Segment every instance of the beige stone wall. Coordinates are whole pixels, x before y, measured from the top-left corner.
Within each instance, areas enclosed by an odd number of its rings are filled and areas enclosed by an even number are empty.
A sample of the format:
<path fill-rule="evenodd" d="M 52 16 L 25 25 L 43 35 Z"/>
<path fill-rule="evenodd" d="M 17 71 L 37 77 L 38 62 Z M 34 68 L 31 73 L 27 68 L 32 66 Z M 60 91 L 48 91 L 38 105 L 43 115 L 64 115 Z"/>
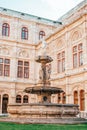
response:
<path fill-rule="evenodd" d="M 85 111 L 87 111 L 87 101 L 86 103 L 87 97 L 87 15 L 82 12 L 81 17 L 80 17 L 76 19 L 76 17 L 68 21 L 68 23 L 60 26 L 54 31 L 56 27 L 52 25 L 44 23 L 23 19 L 16 17 L 4 14 L 4 13 L 0 14 L 0 57 L 5 58 L 9 58 L 11 62 L 10 65 L 10 77 L 6 77 L 0 76 L 0 113 L 2 113 L 2 99 L 4 94 L 8 94 L 9 96 L 9 103 L 15 103 L 15 98 L 18 93 L 22 96 L 22 101 L 25 94 L 23 91 L 26 87 L 30 87 L 34 84 L 38 82 L 39 74 L 38 76 L 40 65 L 41 64 L 36 63 L 35 60 L 35 56 L 40 55 L 42 51 L 41 43 L 38 39 L 38 32 L 41 30 L 45 31 L 47 36 L 50 32 L 54 32 L 53 34 L 49 35 L 49 37 L 46 37 L 47 47 L 47 55 L 51 56 L 53 58 L 53 62 L 51 64 L 52 68 L 51 73 L 51 82 L 52 86 L 59 87 L 63 89 L 65 91 L 66 95 L 66 103 L 74 103 L 73 96 L 74 89 L 75 90 L 80 91 L 81 89 L 85 90 Z M 76 45 L 80 43 L 83 43 L 83 64 L 82 66 L 75 69 L 73 69 L 72 56 L 72 48 L 75 44 Z M 24 60 L 29 60 L 30 64 L 30 70 L 29 79 L 21 79 L 17 78 L 17 63 L 19 59 Z M 65 72 L 61 73 L 57 73 L 57 54 L 62 51 L 65 51 Z M 11 36 L 7 37 L 2 36 L 2 29 L 1 27 L 3 22 L 9 23 L 10 27 L 10 35 Z M 27 27 L 29 30 L 29 39 L 27 40 L 21 40 L 21 29 L 23 26 Z M 26 94 L 29 98 L 29 102 L 37 102 L 37 97 L 36 95 L 32 95 Z M 52 102 L 58 103 L 58 95 L 52 95 Z M 38 42 L 37 46 L 35 43 L 37 43 Z M 79 99 L 79 103 L 80 105 L 80 101 Z"/>
<path fill-rule="evenodd" d="M 85 15 L 81 15 L 83 16 L 74 21 L 66 26 L 65 26 L 60 29 L 56 29 L 59 31 L 57 31 L 47 39 L 46 40 L 46 41 L 48 44 L 49 55 L 53 58 L 52 67 L 52 71 L 51 78 L 52 84 L 62 88 L 65 91 L 66 95 L 66 103 L 74 103 L 73 94 L 74 90 L 77 90 L 78 92 L 78 103 L 80 106 L 80 90 L 85 90 L 85 109 L 87 112 L 87 104 L 86 102 L 87 96 L 86 92 L 87 93 L 86 83 L 87 79 L 86 74 L 87 76 L 87 29 L 86 31 L 87 23 L 87 16 Z M 72 50 L 73 46 L 80 44 L 81 42 L 83 45 L 83 65 L 80 67 L 75 68 L 77 69 L 73 69 L 73 59 Z M 63 73 L 57 73 L 57 54 L 62 51 L 65 51 L 65 72 Z M 55 99 L 56 101 L 56 97 L 55 95 Z"/>
<path fill-rule="evenodd" d="M 39 40 L 39 31 L 45 31 L 46 35 L 50 34 L 49 33 L 49 32 L 53 32 L 56 27 L 56 26 L 50 24 L 50 22 L 47 23 L 47 24 L 41 21 L 36 19 L 36 20 L 27 19 L 23 17 L 21 18 L 20 18 L 18 13 L 18 17 L 16 17 L 14 16 L 14 12 L 10 12 L 13 14 L 11 16 L 9 12 L 7 15 L 7 12 L 1 11 L 0 14 L 0 58 L 6 58 L 10 59 L 10 77 L 8 77 L 0 76 L 0 113 L 2 113 L 2 105 L 3 95 L 6 94 L 9 96 L 9 100 L 8 103 L 15 103 L 15 98 L 17 94 L 20 94 L 22 97 L 22 101 L 23 99 L 23 95 L 25 95 L 25 93 L 23 91 L 26 87 L 30 87 L 31 86 L 36 82 L 35 79 L 36 78 L 35 71 L 35 52 L 35 45 Z M 29 61 L 30 65 L 29 66 L 30 73 L 29 71 L 29 79 L 23 79 L 17 78 L 17 64 L 18 60 L 25 60 Z M 4 23 L 8 23 L 10 27 L 10 33 L 9 37 L 5 36 L 2 36 L 2 24 Z M 21 37 L 21 28 L 23 27 L 27 27 L 29 31 L 28 36 L 28 40 L 22 40 Z M 36 97 L 32 95 L 26 94 L 27 95 L 29 96 L 29 102 L 36 102 Z M 8 12 L 10 11 L 8 10 L 7 10 Z"/>

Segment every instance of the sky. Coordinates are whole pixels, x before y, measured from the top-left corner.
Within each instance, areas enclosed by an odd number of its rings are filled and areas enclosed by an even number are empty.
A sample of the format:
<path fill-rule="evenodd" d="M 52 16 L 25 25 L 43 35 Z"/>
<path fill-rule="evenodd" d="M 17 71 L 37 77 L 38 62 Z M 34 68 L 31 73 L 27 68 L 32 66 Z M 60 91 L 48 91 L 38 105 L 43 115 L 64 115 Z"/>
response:
<path fill-rule="evenodd" d="M 84 0 L 0 0 L 0 7 L 2 7 L 18 11 L 30 14 L 41 17 L 53 20 L 57 20 L 60 17 L 66 13 L 71 9 L 73 8 L 78 4 Z"/>

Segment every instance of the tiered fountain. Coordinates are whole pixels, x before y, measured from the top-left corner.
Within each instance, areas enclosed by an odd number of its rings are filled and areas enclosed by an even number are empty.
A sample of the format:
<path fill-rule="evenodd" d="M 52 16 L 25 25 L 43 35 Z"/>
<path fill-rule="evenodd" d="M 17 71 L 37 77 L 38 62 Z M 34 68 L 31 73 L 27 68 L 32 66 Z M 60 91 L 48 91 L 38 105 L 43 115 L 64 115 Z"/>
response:
<path fill-rule="evenodd" d="M 75 116 L 79 113 L 78 106 L 79 105 L 69 104 L 60 104 L 52 103 L 51 100 L 51 95 L 54 94 L 62 93 L 64 91 L 60 88 L 58 88 L 51 85 L 50 78 L 50 74 L 48 70 L 47 69 L 46 64 L 52 62 L 53 60 L 52 58 L 47 55 L 46 54 L 46 48 L 44 44 L 43 51 L 42 55 L 37 56 L 35 59 L 35 61 L 41 64 L 41 68 L 39 72 L 39 82 L 33 87 L 29 87 L 24 90 L 24 92 L 31 94 L 36 94 L 37 96 L 37 103 L 33 103 L 18 105 L 17 103 L 12 105 L 11 104 L 8 106 L 8 110 L 10 117 L 15 117 L 32 118 L 46 118 L 44 119 L 51 118 L 49 119 L 53 118 L 68 117 L 77 117 Z"/>

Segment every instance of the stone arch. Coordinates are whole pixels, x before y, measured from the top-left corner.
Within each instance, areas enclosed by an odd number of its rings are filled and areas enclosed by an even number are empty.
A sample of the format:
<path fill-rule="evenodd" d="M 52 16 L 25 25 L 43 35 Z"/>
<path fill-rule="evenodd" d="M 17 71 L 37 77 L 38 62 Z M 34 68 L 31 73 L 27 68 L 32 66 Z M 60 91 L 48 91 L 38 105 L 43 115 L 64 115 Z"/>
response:
<path fill-rule="evenodd" d="M 59 49 L 64 47 L 65 45 L 65 43 L 63 39 L 58 39 L 57 42 L 57 46 Z"/>
<path fill-rule="evenodd" d="M 74 86 L 72 91 L 73 93 L 74 104 L 79 104 L 80 109 L 82 112 L 85 108 L 85 90 L 83 86 L 81 85 L 83 84 L 79 84 L 79 85 Z"/>
<path fill-rule="evenodd" d="M 74 30 L 71 34 L 70 38 L 72 42 L 73 42 L 81 38 L 82 36 L 82 34 L 81 29 L 77 29 L 79 30 Z"/>
<path fill-rule="evenodd" d="M 17 94 L 16 97 L 16 103 L 21 103 L 22 101 L 22 96 L 19 94 Z"/>
<path fill-rule="evenodd" d="M 84 86 L 81 84 L 77 84 L 79 85 L 74 85 L 72 89 L 72 92 L 76 90 L 77 91 L 81 91 L 79 90 L 84 89 Z"/>
<path fill-rule="evenodd" d="M 18 55 L 20 57 L 29 57 L 29 55 L 27 51 L 25 50 L 19 50 Z"/>
<path fill-rule="evenodd" d="M 28 103 L 29 101 L 29 96 L 25 94 L 23 97 L 23 103 Z"/>

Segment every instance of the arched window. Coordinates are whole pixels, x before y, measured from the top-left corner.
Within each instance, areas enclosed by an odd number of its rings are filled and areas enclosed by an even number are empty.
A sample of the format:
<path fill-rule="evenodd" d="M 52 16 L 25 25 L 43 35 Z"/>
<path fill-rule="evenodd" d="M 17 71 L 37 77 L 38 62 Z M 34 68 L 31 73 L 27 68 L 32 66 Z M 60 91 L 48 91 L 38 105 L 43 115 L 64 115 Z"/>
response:
<path fill-rule="evenodd" d="M 39 34 L 39 39 L 41 39 L 45 36 L 45 32 L 44 31 L 40 31 Z"/>
<path fill-rule="evenodd" d="M 80 90 L 80 110 L 83 111 L 84 111 L 85 107 L 85 99 L 84 90 Z"/>
<path fill-rule="evenodd" d="M 28 40 L 28 29 L 25 27 L 23 27 L 21 31 L 21 38 L 27 40 Z"/>
<path fill-rule="evenodd" d="M 58 67 L 57 70 L 58 68 L 58 73 L 64 72 L 65 70 L 65 51 L 61 51 L 63 52 L 58 53 L 57 58 L 57 60 L 58 64 L 57 62 Z"/>
<path fill-rule="evenodd" d="M 78 92 L 76 91 L 74 91 L 74 104 L 78 104 Z"/>
<path fill-rule="evenodd" d="M 16 97 L 16 103 L 21 103 L 21 97 L 22 96 L 18 95 Z"/>
<path fill-rule="evenodd" d="M 3 23 L 2 28 L 2 35 L 5 36 L 9 36 L 10 28 L 8 23 Z"/>
<path fill-rule="evenodd" d="M 23 103 L 28 103 L 28 96 L 26 95 L 24 95 L 23 99 Z"/>
<path fill-rule="evenodd" d="M 62 103 L 65 104 L 66 102 L 66 95 L 64 91 L 62 94 Z"/>

